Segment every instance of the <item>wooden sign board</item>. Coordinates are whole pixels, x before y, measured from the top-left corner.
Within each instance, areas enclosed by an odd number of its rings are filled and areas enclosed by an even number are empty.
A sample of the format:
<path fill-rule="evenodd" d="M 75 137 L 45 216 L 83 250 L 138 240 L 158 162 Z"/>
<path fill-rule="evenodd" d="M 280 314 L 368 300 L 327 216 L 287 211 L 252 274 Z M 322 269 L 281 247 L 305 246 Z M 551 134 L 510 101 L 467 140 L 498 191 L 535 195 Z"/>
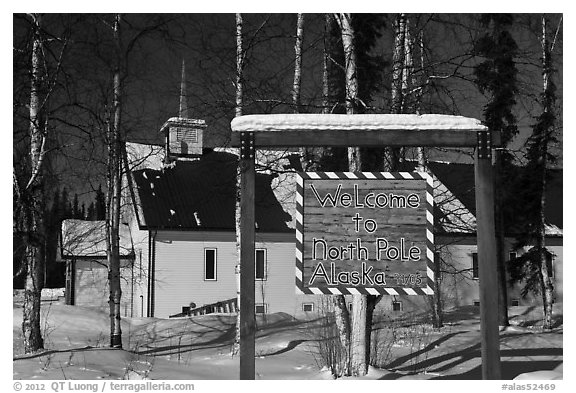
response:
<path fill-rule="evenodd" d="M 433 295 L 433 213 L 432 180 L 428 174 L 416 172 L 307 172 L 299 174 L 297 184 L 296 251 L 296 280 L 297 292 L 309 294 Z"/>

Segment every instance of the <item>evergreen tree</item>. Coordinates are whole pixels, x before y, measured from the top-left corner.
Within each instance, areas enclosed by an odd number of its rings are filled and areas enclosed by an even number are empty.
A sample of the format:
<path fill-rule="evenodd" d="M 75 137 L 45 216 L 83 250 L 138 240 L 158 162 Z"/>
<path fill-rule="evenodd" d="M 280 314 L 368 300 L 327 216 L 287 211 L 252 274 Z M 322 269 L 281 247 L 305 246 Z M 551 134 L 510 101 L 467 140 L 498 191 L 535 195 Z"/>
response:
<path fill-rule="evenodd" d="M 51 208 L 51 215 L 54 217 L 58 217 L 59 220 L 61 217 L 61 209 L 60 194 L 60 190 L 56 189 L 53 196 Z"/>
<path fill-rule="evenodd" d="M 383 77 L 388 63 L 382 55 L 375 52 L 377 42 L 381 38 L 385 23 L 384 15 L 378 14 L 352 14 L 351 21 L 351 26 L 354 31 L 353 43 L 356 54 L 356 69 L 358 84 L 358 89 L 355 101 L 355 113 L 365 113 L 371 111 L 370 106 L 375 94 L 381 90 Z M 341 31 L 335 18 L 331 15 L 327 15 L 325 40 L 326 62 L 326 88 L 324 108 L 324 113 L 346 113 L 345 68 L 345 62 Z M 326 148 L 320 158 L 319 166 L 321 170 L 345 170 L 347 167 L 346 148 Z M 380 170 L 379 161 L 381 161 L 382 149 L 370 148 L 361 148 L 362 164 L 365 170 Z"/>
<path fill-rule="evenodd" d="M 475 82 L 481 92 L 489 94 L 490 98 L 484 109 L 484 123 L 491 131 L 500 132 L 502 144 L 505 148 L 518 133 L 515 117 L 513 113 L 513 109 L 516 103 L 517 85 L 517 70 L 514 58 L 518 50 L 517 45 L 508 29 L 513 25 L 513 16 L 509 14 L 485 14 L 480 17 L 480 22 L 487 32 L 474 44 L 474 53 L 486 59 L 475 67 Z M 507 281 L 506 277 L 504 241 L 506 222 L 511 222 L 510 199 L 514 191 L 510 186 L 513 172 L 513 155 L 506 149 L 496 150 L 495 169 L 496 173 L 495 180 L 495 215 L 497 246 L 497 259 L 499 290 L 499 313 L 500 325 L 508 326 L 507 295 Z"/>
<path fill-rule="evenodd" d="M 552 273 L 548 264 L 548 258 L 552 257 L 546 246 L 546 221 L 545 212 L 547 184 L 549 180 L 548 166 L 556 161 L 556 157 L 550 153 L 549 148 L 551 144 L 557 142 L 554 134 L 556 130 L 556 115 L 555 111 L 556 93 L 556 87 L 553 80 L 554 73 L 552 51 L 553 44 L 549 42 L 547 35 L 547 21 L 546 16 L 542 16 L 542 34 L 541 38 L 542 56 L 543 91 L 541 95 L 541 104 L 542 110 L 533 127 L 533 131 L 526 144 L 527 148 L 526 156 L 528 163 L 521 178 L 521 185 L 523 201 L 520 205 L 523 209 L 522 220 L 522 226 L 525 230 L 517 238 L 516 248 L 531 247 L 528 251 L 511 262 L 511 282 L 524 282 L 521 296 L 525 296 L 530 292 L 541 295 L 544 311 L 544 326 L 547 330 L 552 328 L 552 315 L 554 296 L 554 288 L 551 277 Z"/>
<path fill-rule="evenodd" d="M 74 195 L 72 207 L 72 218 L 77 219 L 81 219 L 82 217 L 81 212 L 79 206 L 79 202 L 78 195 L 76 192 Z"/>
<path fill-rule="evenodd" d="M 106 216 L 106 198 L 104 192 L 103 194 L 101 184 L 96 192 L 95 201 L 95 214 L 96 220 L 105 220 Z"/>
<path fill-rule="evenodd" d="M 92 201 L 88 207 L 86 214 L 86 219 L 91 221 L 96 220 L 96 216 L 95 203 Z"/>
<path fill-rule="evenodd" d="M 72 210 L 71 205 L 69 200 L 68 191 L 64 186 L 59 203 L 60 209 L 60 215 L 61 219 L 67 219 L 72 217 Z"/>

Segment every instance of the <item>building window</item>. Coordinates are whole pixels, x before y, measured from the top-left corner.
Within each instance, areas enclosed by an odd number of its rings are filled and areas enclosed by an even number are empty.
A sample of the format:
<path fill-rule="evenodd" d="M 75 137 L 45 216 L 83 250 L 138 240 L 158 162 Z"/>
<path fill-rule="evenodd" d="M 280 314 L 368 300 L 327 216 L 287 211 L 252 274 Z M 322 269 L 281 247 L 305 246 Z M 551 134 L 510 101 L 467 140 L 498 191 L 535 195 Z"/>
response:
<path fill-rule="evenodd" d="M 474 306 L 480 306 L 480 301 L 478 300 L 474 300 L 473 303 Z"/>
<path fill-rule="evenodd" d="M 353 303 L 348 303 L 348 306 L 349 312 L 352 312 L 353 305 L 351 304 Z"/>
<path fill-rule="evenodd" d="M 260 304 L 255 304 L 255 313 L 258 314 L 266 314 L 268 309 L 268 305 L 265 303 L 258 303 Z"/>
<path fill-rule="evenodd" d="M 204 248 L 204 281 L 217 281 L 217 252 L 215 248 Z"/>
<path fill-rule="evenodd" d="M 305 312 L 313 312 L 314 308 L 314 304 L 312 303 L 303 303 L 302 306 L 302 310 Z"/>
<path fill-rule="evenodd" d="M 392 310 L 398 312 L 402 311 L 402 302 L 400 301 L 392 301 Z"/>
<path fill-rule="evenodd" d="M 258 280 L 267 280 L 267 254 L 266 249 L 255 249 L 255 278 Z"/>
<path fill-rule="evenodd" d="M 477 253 L 473 253 L 472 256 L 472 276 L 474 279 L 478 279 L 479 278 L 478 267 L 478 255 Z"/>
<path fill-rule="evenodd" d="M 520 306 L 520 304 L 519 299 L 511 299 L 511 305 L 512 307 L 516 307 Z"/>

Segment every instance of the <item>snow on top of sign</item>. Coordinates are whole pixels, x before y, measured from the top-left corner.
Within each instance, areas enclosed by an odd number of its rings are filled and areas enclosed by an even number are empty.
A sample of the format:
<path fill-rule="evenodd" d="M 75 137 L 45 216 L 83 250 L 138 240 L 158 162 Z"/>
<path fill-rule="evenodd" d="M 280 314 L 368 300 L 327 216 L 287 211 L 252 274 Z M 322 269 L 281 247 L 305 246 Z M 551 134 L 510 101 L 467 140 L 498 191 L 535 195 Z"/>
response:
<path fill-rule="evenodd" d="M 232 130 L 236 132 L 249 131 L 285 131 L 308 130 L 405 130 L 454 130 L 483 131 L 487 129 L 479 120 L 460 116 L 433 114 L 416 115 L 412 114 L 357 114 L 353 115 L 337 114 L 269 114 L 267 115 L 247 115 L 234 118 L 231 123 Z"/>

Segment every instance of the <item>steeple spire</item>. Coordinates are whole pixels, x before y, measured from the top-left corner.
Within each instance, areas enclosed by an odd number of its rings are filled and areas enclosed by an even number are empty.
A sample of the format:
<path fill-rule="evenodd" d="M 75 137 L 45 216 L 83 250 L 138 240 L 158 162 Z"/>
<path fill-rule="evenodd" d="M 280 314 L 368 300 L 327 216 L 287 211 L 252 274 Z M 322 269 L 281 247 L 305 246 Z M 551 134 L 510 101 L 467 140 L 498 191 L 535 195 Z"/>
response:
<path fill-rule="evenodd" d="M 179 117 L 182 118 L 188 118 L 188 112 L 186 94 L 186 84 L 185 65 L 185 61 L 183 58 L 182 62 L 181 79 L 180 94 L 179 113 Z"/>

